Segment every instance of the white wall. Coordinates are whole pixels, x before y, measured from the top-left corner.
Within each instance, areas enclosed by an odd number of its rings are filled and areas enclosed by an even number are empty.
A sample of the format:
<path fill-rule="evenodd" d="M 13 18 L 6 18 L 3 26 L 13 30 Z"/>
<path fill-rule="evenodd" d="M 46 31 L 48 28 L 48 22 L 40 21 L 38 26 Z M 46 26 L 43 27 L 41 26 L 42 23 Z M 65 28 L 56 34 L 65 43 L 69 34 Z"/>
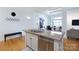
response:
<path fill-rule="evenodd" d="M 37 25 L 36 27 L 37 22 L 35 18 L 37 15 L 36 13 L 32 13 L 32 9 L 30 10 L 27 9 L 29 8 L 8 8 L 10 7 L 6 8 L 7 7 L 3 8 L 0 8 L 0 40 L 3 40 L 4 38 L 4 34 L 9 33 L 21 31 L 25 29 L 37 28 L 39 26 Z M 17 18 L 20 20 L 18 21 L 8 21 L 6 20 L 7 16 L 9 18 Z M 16 12 L 16 16 L 14 17 L 13 17 L 9 14 L 12 12 Z M 26 19 L 26 16 L 31 16 L 31 19 Z"/>
<path fill-rule="evenodd" d="M 23 7 L 25 8 L 21 7 L 0 7 L 0 40 L 4 40 L 4 34 L 9 33 L 16 32 L 20 31 L 23 32 L 23 36 L 24 35 L 26 34 L 22 31 L 26 29 L 26 30 L 29 29 L 38 29 L 39 27 L 39 17 L 43 17 L 41 18 L 45 19 L 45 26 L 47 24 L 47 20 L 46 22 L 47 18 L 46 15 L 40 12 L 41 10 L 40 8 L 40 10 L 37 8 Z M 6 20 L 7 16 L 9 18 L 17 19 L 16 18 L 20 20 L 18 21 L 8 21 Z M 15 12 L 16 14 L 16 16 L 14 17 L 11 16 L 11 12 Z M 26 16 L 30 16 L 31 18 L 32 19 L 27 19 Z M 38 10 L 40 11 L 37 11 Z"/>
<path fill-rule="evenodd" d="M 14 8 L 16 7 L 11 8 L 7 7 L 8 8 L 4 7 L 5 8 L 0 7 L 0 40 L 3 40 L 4 38 L 4 34 L 9 33 L 20 31 L 24 30 L 25 29 L 31 29 L 35 28 L 38 29 L 39 25 L 39 17 L 42 17 L 46 20 L 45 25 L 51 25 L 50 21 L 51 23 L 51 17 L 45 14 L 41 13 L 40 14 L 37 10 L 36 13 L 33 9 L 32 11 L 32 8 L 28 9 L 29 8 L 20 8 L 22 7 L 16 8 L 18 7 Z M 79 9 L 73 9 L 75 10 L 71 10 L 67 11 L 67 22 L 66 24 L 66 20 L 65 16 L 63 19 L 64 19 L 63 23 L 64 27 L 63 31 L 64 30 L 66 29 L 66 25 L 68 30 L 69 29 L 73 27 L 74 28 L 75 28 L 79 29 L 79 26 L 72 26 L 72 22 L 71 24 L 72 19 L 76 19 L 79 18 Z M 8 21 L 6 20 L 7 16 L 9 18 L 17 18 L 20 20 L 18 21 Z M 16 12 L 16 17 L 13 17 L 9 14 L 12 12 Z M 30 16 L 31 18 L 32 19 L 27 19 L 26 16 Z M 65 13 L 64 16 L 66 15 Z"/>
<path fill-rule="evenodd" d="M 79 19 L 79 8 L 78 8 L 76 9 L 75 9 L 67 11 L 67 30 L 72 29 L 70 28 L 79 29 L 79 26 L 72 26 L 72 19 Z"/>

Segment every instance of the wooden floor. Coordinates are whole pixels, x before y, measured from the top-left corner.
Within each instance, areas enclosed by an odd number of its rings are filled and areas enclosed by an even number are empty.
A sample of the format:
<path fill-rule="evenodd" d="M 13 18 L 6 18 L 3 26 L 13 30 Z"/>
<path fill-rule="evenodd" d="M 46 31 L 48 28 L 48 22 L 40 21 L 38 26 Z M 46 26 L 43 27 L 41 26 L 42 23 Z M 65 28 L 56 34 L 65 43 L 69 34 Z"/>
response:
<path fill-rule="evenodd" d="M 64 39 L 64 50 L 67 51 L 79 51 L 79 39 Z"/>
<path fill-rule="evenodd" d="M 16 38 L 7 40 L 6 42 L 2 41 L 0 41 L 0 51 L 20 51 L 25 48 L 26 48 L 24 37 L 18 37 Z M 64 50 L 67 51 L 79 51 L 79 40 L 71 39 L 64 39 Z"/>
<path fill-rule="evenodd" d="M 2 41 L 0 43 L 0 51 L 19 51 L 26 47 L 24 37 L 18 37 L 16 38 L 7 40 L 6 42 Z"/>

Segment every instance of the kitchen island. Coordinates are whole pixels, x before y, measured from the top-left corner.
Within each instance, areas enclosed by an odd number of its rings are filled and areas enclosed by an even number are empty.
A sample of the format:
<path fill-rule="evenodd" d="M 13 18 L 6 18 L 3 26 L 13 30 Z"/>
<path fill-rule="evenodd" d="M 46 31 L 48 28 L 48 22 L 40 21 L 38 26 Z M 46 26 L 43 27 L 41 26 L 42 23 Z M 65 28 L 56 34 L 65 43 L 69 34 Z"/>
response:
<path fill-rule="evenodd" d="M 63 39 L 63 33 L 61 32 L 53 31 L 47 30 L 43 30 L 45 31 L 30 29 L 32 30 L 24 30 L 26 33 L 26 40 L 27 46 L 31 48 L 32 50 L 39 51 L 62 51 L 63 49 L 63 42 L 62 37 Z"/>

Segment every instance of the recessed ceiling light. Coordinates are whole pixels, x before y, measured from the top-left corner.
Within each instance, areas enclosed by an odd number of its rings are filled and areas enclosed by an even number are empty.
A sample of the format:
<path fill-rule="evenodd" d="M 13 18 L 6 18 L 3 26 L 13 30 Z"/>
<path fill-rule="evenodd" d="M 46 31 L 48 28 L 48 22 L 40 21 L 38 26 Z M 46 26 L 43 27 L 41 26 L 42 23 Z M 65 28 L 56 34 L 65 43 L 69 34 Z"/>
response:
<path fill-rule="evenodd" d="M 26 17 L 27 19 L 31 19 L 31 17 L 29 16 Z"/>

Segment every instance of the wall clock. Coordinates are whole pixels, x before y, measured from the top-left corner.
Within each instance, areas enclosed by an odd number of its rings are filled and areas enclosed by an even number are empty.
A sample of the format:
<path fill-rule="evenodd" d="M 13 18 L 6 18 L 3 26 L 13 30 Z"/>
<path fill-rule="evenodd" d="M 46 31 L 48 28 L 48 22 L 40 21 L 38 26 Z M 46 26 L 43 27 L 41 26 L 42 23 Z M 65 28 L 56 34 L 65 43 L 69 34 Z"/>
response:
<path fill-rule="evenodd" d="M 15 12 L 11 12 L 11 16 L 14 16 L 12 17 L 16 16 L 16 13 Z"/>

